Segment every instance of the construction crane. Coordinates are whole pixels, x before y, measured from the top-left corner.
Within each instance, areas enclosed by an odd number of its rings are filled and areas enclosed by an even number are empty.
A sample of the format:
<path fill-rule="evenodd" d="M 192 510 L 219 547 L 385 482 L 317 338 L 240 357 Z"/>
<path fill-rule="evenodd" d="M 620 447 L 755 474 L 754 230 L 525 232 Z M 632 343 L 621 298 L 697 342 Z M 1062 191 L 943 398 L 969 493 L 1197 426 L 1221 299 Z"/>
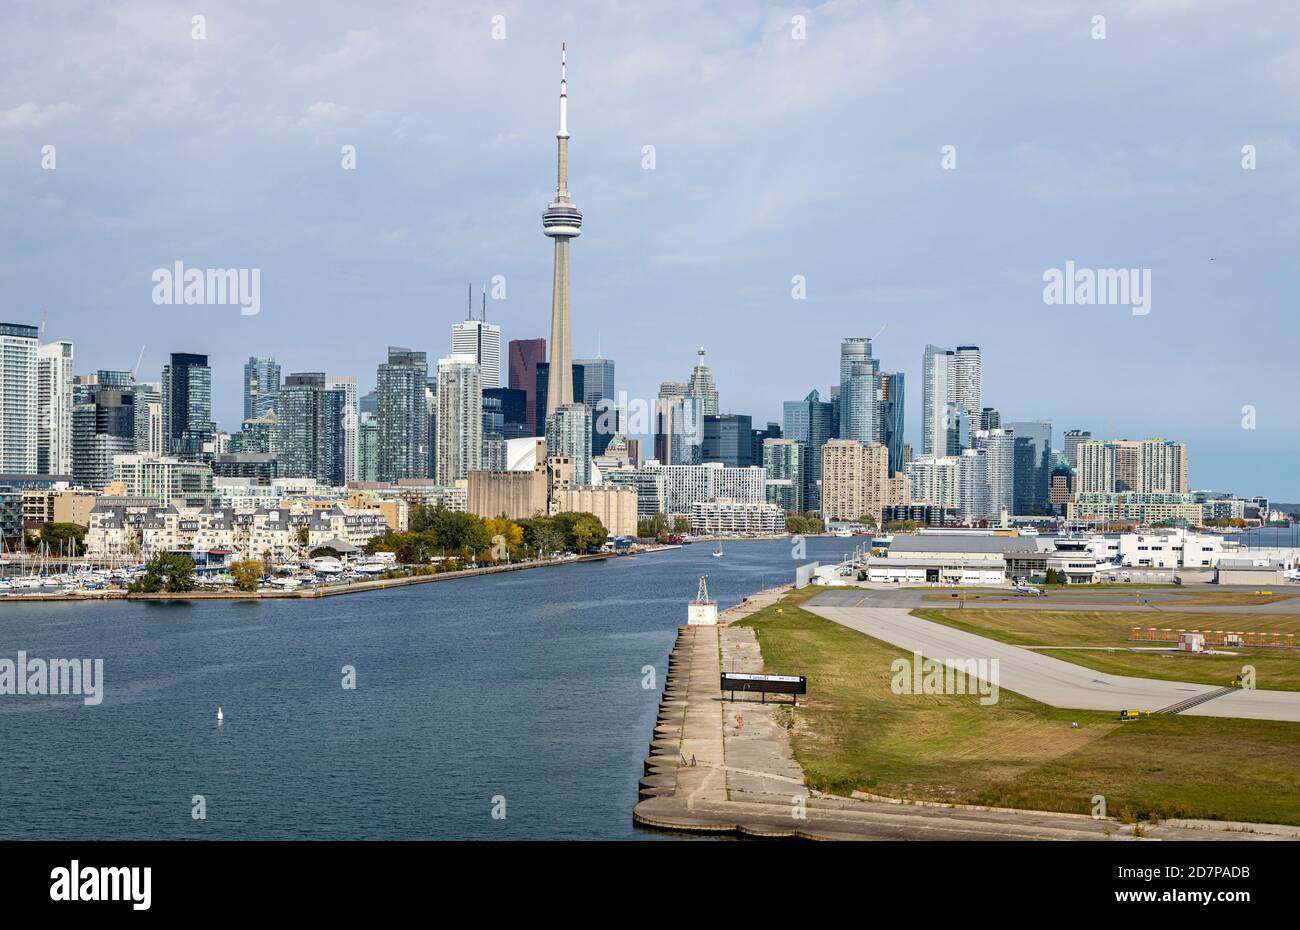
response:
<path fill-rule="evenodd" d="M 146 345 L 142 345 L 135 366 L 132 368 L 130 373 L 133 384 L 137 378 L 137 374 L 145 351 Z"/>

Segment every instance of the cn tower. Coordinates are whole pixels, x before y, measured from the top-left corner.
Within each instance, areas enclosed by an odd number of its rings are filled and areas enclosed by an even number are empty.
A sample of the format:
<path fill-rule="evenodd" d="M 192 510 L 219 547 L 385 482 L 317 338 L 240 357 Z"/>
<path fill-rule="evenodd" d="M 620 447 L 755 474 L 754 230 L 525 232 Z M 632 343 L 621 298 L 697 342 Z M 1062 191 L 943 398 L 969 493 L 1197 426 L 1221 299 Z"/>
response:
<path fill-rule="evenodd" d="M 559 97 L 558 162 L 556 195 L 543 214 L 544 234 L 554 240 L 554 267 L 549 367 L 546 415 L 550 418 L 559 406 L 573 404 L 572 355 L 570 313 L 569 241 L 580 234 L 582 215 L 570 200 L 568 186 L 567 84 L 565 74 L 565 47 L 562 43 L 560 93 Z"/>

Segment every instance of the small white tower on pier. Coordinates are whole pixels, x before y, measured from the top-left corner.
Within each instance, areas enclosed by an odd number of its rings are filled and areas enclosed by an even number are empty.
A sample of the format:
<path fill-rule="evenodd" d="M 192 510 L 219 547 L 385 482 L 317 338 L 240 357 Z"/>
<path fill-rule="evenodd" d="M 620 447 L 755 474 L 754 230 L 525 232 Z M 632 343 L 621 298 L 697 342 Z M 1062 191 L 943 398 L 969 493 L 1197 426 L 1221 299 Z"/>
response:
<path fill-rule="evenodd" d="M 688 606 L 688 625 L 717 625 L 717 602 L 709 598 L 707 587 L 707 575 L 700 576 L 697 596 Z"/>

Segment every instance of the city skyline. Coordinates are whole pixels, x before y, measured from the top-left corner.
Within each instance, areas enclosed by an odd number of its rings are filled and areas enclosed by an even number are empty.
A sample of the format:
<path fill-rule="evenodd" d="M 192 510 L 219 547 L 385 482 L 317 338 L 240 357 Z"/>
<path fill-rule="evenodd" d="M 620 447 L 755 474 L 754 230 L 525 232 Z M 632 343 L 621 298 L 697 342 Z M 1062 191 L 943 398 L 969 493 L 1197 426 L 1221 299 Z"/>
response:
<path fill-rule="evenodd" d="M 878 8 L 810 13 L 806 39 L 794 39 L 782 10 L 703 15 L 704 29 L 627 48 L 609 40 L 611 16 L 543 27 L 507 10 L 507 38 L 492 39 L 487 8 L 460 11 L 433 37 L 396 12 L 357 24 L 333 8 L 295 32 L 273 12 L 212 15 L 205 47 L 190 37 L 188 14 L 145 30 L 124 6 L 116 39 L 183 75 L 182 92 L 158 99 L 148 124 L 98 100 L 140 101 L 148 89 L 113 74 L 94 38 L 105 14 L 93 15 L 86 47 L 54 55 L 42 97 L 6 81 L 0 149 L 20 237 L 0 272 L 14 299 L 11 321 L 35 323 L 48 314 L 45 340 L 76 343 L 76 370 L 128 369 L 145 343 L 144 381 L 174 352 L 209 356 L 215 419 L 228 432 L 239 424 L 241 367 L 250 356 L 274 356 L 284 370 L 354 377 L 365 394 L 390 343 L 444 356 L 465 280 L 504 277 L 507 296 L 488 305 L 506 340 L 544 337 L 551 268 L 535 237 L 536 206 L 554 86 L 541 81 L 562 38 L 580 52 L 583 200 L 602 223 L 589 229 L 577 271 L 575 354 L 591 355 L 600 331 L 605 356 L 619 360 L 619 389 L 647 399 L 704 344 L 727 411 L 765 422 L 814 387 L 828 398 L 841 336 L 872 335 L 882 364 L 919 382 L 923 345 L 982 345 L 984 401 L 1013 421 L 1040 418 L 1105 439 L 1174 435 L 1191 448 L 1193 485 L 1300 500 L 1288 470 L 1300 416 L 1286 402 L 1285 365 L 1258 364 L 1263 340 L 1244 341 L 1229 354 L 1214 333 L 1224 315 L 1284 341 L 1298 156 L 1280 117 L 1296 66 L 1279 41 L 1257 35 L 1213 4 L 1149 4 L 1112 16 L 1106 41 L 1091 41 L 1077 3 L 959 11 L 968 39 L 938 37 L 922 13 Z M 151 305 L 149 272 L 174 263 L 262 269 L 261 313 Z M 1042 303 L 1042 273 L 1076 259 L 1082 264 L 1152 267 L 1155 294 L 1149 316 L 1120 307 L 1054 307 Z M 983 126 L 962 113 L 962 100 L 1027 76 L 1059 95 L 1068 117 L 1037 125 L 1023 104 Z M 1021 72 L 977 68 L 960 85 L 907 83 L 938 53 L 955 67 L 988 59 L 990 47 L 1021 55 Z M 368 72 L 411 33 L 434 45 L 414 76 L 376 89 Z M 1136 117 L 1173 94 L 1211 110 L 1209 135 Z M 1217 50 L 1254 54 L 1261 68 L 1223 78 L 1199 75 L 1208 52 L 1179 39 L 1210 31 Z M 265 39 L 240 31 L 239 55 L 265 55 L 269 63 L 229 80 L 212 47 L 252 21 L 267 27 Z M 1140 41 L 1184 67 L 1123 81 L 1107 71 Z M 261 114 L 249 109 L 251 84 L 270 70 L 288 77 Z M 246 153 L 205 143 L 208 122 L 239 125 Z M 1108 137 L 1140 140 L 1102 152 L 1072 128 L 1106 121 Z M 19 29 L 19 48 L 57 47 L 31 40 L 58 24 L 35 13 Z M 920 390 L 907 395 L 906 440 L 920 449 Z M 847 60 L 844 50 L 868 40 L 881 50 L 880 63 Z M 747 104 L 746 82 L 786 90 L 763 105 Z M 847 124 L 866 122 L 885 134 L 867 147 Z M 157 137 L 154 120 L 184 113 L 173 136 Z M 1242 170 L 1240 148 L 1259 146 L 1259 169 Z M 57 146 L 58 168 L 40 169 L 42 146 Z M 356 171 L 339 167 L 343 145 L 356 146 Z M 956 145 L 956 170 L 941 168 L 941 146 Z M 791 278 L 805 277 L 807 302 L 793 303 Z M 241 218 L 249 202 L 260 203 L 256 230 Z M 1258 429 L 1242 429 L 1244 406 L 1258 411 Z M 1071 75 L 1056 75 L 1049 62 L 1067 55 Z M 1278 23 L 1294 22 L 1295 10 L 1275 5 Z M 82 244 L 70 275 L 68 240 Z"/>

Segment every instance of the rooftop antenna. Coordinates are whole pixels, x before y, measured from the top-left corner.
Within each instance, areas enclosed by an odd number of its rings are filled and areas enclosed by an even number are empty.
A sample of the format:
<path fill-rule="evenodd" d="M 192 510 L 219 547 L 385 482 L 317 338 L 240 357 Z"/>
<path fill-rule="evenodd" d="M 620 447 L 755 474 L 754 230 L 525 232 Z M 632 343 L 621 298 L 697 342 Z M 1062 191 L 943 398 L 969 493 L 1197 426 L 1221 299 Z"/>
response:
<path fill-rule="evenodd" d="M 481 308 L 481 319 L 484 323 L 486 320 L 486 286 L 482 285 Z"/>
<path fill-rule="evenodd" d="M 467 319 L 472 320 L 472 282 L 467 283 Z"/>

